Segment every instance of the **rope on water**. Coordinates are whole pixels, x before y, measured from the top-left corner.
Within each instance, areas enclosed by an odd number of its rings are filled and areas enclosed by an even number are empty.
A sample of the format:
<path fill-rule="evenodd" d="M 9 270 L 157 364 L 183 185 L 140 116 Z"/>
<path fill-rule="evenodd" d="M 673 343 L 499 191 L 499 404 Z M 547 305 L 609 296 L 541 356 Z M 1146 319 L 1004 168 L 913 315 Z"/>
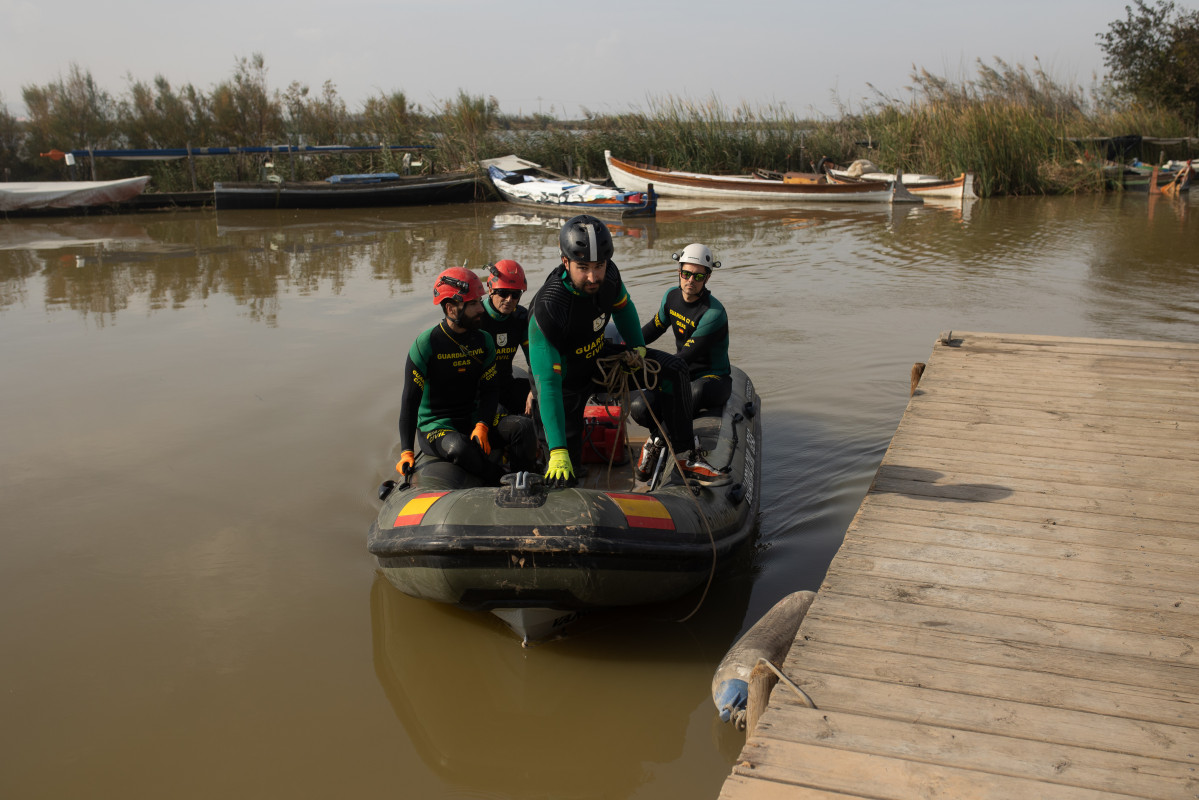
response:
<path fill-rule="evenodd" d="M 652 390 L 658 386 L 661 366 L 656 360 L 641 357 L 632 349 L 614 355 L 598 358 L 596 363 L 601 376 L 592 380 L 603 387 L 609 396 L 618 398 L 621 409 L 618 426 L 623 435 L 630 411 L 630 380 L 637 390 Z M 685 622 L 697 613 L 705 600 L 714 578 L 717 560 L 717 550 L 710 524 L 696 497 L 696 489 L 683 470 L 678 468 L 678 455 L 674 450 L 669 436 L 663 425 L 654 412 L 650 403 L 646 401 L 645 405 L 670 454 L 669 469 L 673 467 L 678 471 L 707 533 L 711 547 L 712 556 L 707 583 L 695 607 L 678 621 Z M 609 457 L 608 477 L 609 486 L 615 451 Z M 626 435 L 624 435 L 625 446 L 630 458 L 634 457 Z M 636 486 L 635 475 L 630 489 Z"/>

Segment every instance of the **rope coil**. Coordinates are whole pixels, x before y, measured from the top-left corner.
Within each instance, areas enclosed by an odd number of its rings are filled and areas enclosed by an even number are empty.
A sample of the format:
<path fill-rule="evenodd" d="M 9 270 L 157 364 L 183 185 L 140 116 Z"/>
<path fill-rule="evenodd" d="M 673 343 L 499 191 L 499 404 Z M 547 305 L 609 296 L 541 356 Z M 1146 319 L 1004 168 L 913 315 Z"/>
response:
<path fill-rule="evenodd" d="M 600 375 L 592 380 L 603 387 L 609 396 L 618 398 L 621 410 L 618 424 L 619 428 L 623 433 L 630 411 L 630 381 L 638 391 L 652 390 L 658 387 L 661 365 L 655 360 L 641 357 L 635 350 L 631 349 L 617 354 L 598 358 L 596 362 Z M 705 600 L 714 578 L 717 561 L 717 549 L 709 521 L 702 507 L 696 498 L 697 488 L 678 465 L 679 458 L 663 425 L 654 412 L 651 403 L 646 402 L 646 408 L 670 454 L 670 463 L 679 473 L 708 536 L 711 547 L 712 557 L 707 583 L 695 607 L 678 621 L 685 622 L 697 613 Z M 609 486 L 615 454 L 614 449 L 609 458 L 608 476 Z M 631 457 L 632 451 L 627 435 L 622 438 Z M 630 489 L 636 486 L 635 476 Z"/>

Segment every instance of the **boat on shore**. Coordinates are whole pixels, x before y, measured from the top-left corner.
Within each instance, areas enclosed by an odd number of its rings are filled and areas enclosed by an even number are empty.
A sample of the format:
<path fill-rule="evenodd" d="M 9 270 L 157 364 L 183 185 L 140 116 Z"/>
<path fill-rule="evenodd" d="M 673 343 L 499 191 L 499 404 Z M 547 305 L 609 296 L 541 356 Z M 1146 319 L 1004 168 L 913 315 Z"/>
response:
<path fill-rule="evenodd" d="M 660 471 L 647 483 L 634 480 L 632 459 L 617 467 L 593 463 L 577 488 L 545 489 L 538 475 L 523 473 L 506 476 L 504 487 L 486 487 L 450 463 L 420 456 L 410 485 L 384 484 L 380 489 L 383 504 L 369 531 L 368 546 L 388 581 L 406 595 L 496 614 L 526 642 L 553 637 L 582 612 L 671 602 L 705 586 L 713 572 L 750 538 L 757 520 L 761 458 L 760 401 L 748 376 L 734 366 L 732 395 L 721 413 L 697 417 L 694 430 L 711 463 L 725 469 L 721 478 L 688 487 L 674 469 Z"/>
<path fill-rule="evenodd" d="M 6 182 L 0 184 L 0 212 L 7 214 L 20 214 L 57 213 L 112 208 L 132 200 L 144 191 L 150 180 L 150 176 L 139 176 L 131 178 L 105 181 Z"/>
<path fill-rule="evenodd" d="M 517 205 L 555 209 L 618 219 L 654 216 L 658 200 L 651 184 L 645 191 L 627 191 L 584 181 L 574 181 L 546 172 L 538 165 L 518 159 L 520 165 L 529 165 L 521 169 L 485 162 L 492 183 L 502 199 Z"/>
<path fill-rule="evenodd" d="M 898 202 L 923 202 L 898 183 L 886 185 L 874 183 L 852 184 L 831 183 L 818 176 L 793 176 L 792 180 L 773 180 L 754 175 L 715 175 L 666 169 L 615 158 L 605 150 L 605 160 L 613 183 L 631 190 L 645 191 L 651 183 L 661 197 L 678 197 L 720 200 L 752 200 L 787 203 Z"/>
<path fill-rule="evenodd" d="M 956 200 L 967 200 L 979 198 L 974 186 L 976 178 L 972 172 L 964 172 L 954 179 L 943 179 L 936 175 L 899 173 L 899 178 L 907 191 L 920 198 L 932 198 Z M 830 162 L 822 162 L 820 168 L 831 183 L 854 184 L 865 182 L 888 184 L 896 180 L 896 175 L 880 171 L 868 160 L 858 160 L 846 168 L 840 168 Z"/>
<path fill-rule="evenodd" d="M 471 170 L 436 175 L 402 176 L 396 173 L 375 173 L 360 175 L 334 175 L 324 181 L 217 182 L 213 185 L 216 210 L 256 209 L 351 208 L 418 205 L 472 201 L 478 192 L 480 175 Z"/>

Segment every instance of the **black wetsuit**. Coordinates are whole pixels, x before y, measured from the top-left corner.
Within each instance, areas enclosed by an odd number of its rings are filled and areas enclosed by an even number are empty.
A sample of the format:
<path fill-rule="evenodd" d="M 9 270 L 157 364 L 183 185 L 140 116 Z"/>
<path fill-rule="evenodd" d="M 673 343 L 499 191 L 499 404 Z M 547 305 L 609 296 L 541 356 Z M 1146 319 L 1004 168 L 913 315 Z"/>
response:
<path fill-rule="evenodd" d="M 407 357 L 399 427 L 402 450 L 412 450 L 419 431 L 420 449 L 427 454 L 450 461 L 488 483 L 497 484 L 504 470 L 485 455 L 480 447 L 469 439 L 477 422 L 482 422 L 489 426 L 489 445 L 507 448 L 514 469 L 532 469 L 536 444 L 531 423 L 527 418 L 498 419 L 496 384 L 495 349 L 491 335 L 481 330 L 453 334 L 444 321 L 418 336 L 411 346 Z"/>
<path fill-rule="evenodd" d="M 628 346 L 641 346 L 642 340 L 635 307 L 624 286 L 616 265 L 609 262 L 599 291 L 593 295 L 577 292 L 570 283 L 565 266 L 560 265 L 551 272 L 532 303 L 530 329 L 530 356 L 547 443 L 551 450 L 566 446 L 573 465 L 580 465 L 584 409 L 589 396 L 601 388 L 591 380 L 597 375 L 596 358 L 627 349 L 607 344 L 604 335 L 608 320 L 612 318 Z M 660 363 L 659 387 L 671 402 L 663 404 L 662 418 L 677 454 L 689 453 L 694 447 L 689 391 L 677 391 L 687 384 L 687 367 L 681 359 L 662 351 L 650 350 L 646 356 Z"/>
<path fill-rule="evenodd" d="M 676 286 L 664 294 L 658 311 L 652 320 L 643 326 L 642 333 L 646 343 L 654 342 L 668 329 L 673 330 L 678 356 L 687 362 L 691 381 L 693 412 L 698 413 L 705 409 L 723 409 L 731 393 L 730 363 L 728 355 L 729 339 L 728 316 L 722 304 L 705 288 L 694 303 L 684 301 L 682 289 Z"/>
<path fill-rule="evenodd" d="M 527 363 L 529 363 L 528 337 L 529 313 L 525 307 L 518 305 L 512 313 L 504 315 L 494 308 L 490 296 L 483 301 L 486 314 L 481 328 L 492 335 L 495 345 L 498 394 L 500 406 L 510 414 L 524 414 L 531 383 L 527 378 L 515 375 L 513 371 L 515 356 L 518 349 L 523 351 Z"/>

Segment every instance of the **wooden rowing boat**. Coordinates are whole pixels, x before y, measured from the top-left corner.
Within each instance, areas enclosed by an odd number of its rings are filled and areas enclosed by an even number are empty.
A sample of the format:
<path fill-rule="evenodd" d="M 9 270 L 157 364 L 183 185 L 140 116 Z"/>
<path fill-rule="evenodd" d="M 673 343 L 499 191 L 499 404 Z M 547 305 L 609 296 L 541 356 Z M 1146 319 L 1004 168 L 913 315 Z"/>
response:
<path fill-rule="evenodd" d="M 977 199 L 978 195 L 974 188 L 975 176 L 970 172 L 963 172 L 956 179 L 946 180 L 934 175 L 918 174 L 899 174 L 900 179 L 907 190 L 917 197 L 958 200 Z M 895 175 L 879 171 L 856 171 L 852 169 L 840 169 L 830 162 L 822 161 L 820 168 L 829 181 L 834 183 L 851 184 L 870 182 L 889 184 L 897 179 Z"/>
<path fill-rule="evenodd" d="M 605 160 L 613 183 L 630 191 L 646 191 L 651 183 L 661 197 L 679 197 L 718 200 L 753 200 L 788 203 L 895 202 L 922 202 L 899 183 L 887 184 L 874 183 L 847 184 L 776 181 L 749 175 L 713 175 L 666 169 L 615 158 L 605 150 Z"/>
<path fill-rule="evenodd" d="M 403 176 L 393 173 L 359 176 L 333 176 L 325 181 L 305 182 L 215 182 L 214 187 L 215 204 L 218 211 L 232 209 L 273 209 L 377 207 L 420 205 L 472 201 L 476 196 L 480 175 L 470 170 L 436 175 Z"/>

